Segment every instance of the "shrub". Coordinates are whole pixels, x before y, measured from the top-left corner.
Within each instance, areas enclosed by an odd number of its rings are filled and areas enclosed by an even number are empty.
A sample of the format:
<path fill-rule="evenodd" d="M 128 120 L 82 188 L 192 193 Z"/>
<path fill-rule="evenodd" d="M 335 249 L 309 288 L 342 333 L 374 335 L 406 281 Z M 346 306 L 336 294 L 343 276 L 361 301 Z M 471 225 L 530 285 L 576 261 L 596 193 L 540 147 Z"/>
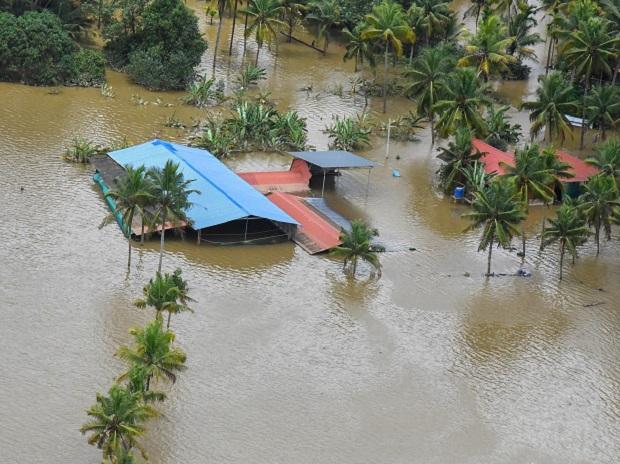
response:
<path fill-rule="evenodd" d="M 99 86 L 103 84 L 105 80 L 105 61 L 103 55 L 100 51 L 83 48 L 73 55 L 73 63 L 72 76 L 69 80 L 72 84 L 83 86 Z"/>
<path fill-rule="evenodd" d="M 62 158 L 68 161 L 78 163 L 89 163 L 92 156 L 105 153 L 109 150 L 104 149 L 99 146 L 80 137 L 73 139 L 71 146 L 66 151 Z"/>
<path fill-rule="evenodd" d="M 369 138 L 370 130 L 361 126 L 355 118 L 350 117 L 340 118 L 336 116 L 332 124 L 326 127 L 325 132 L 327 132 L 330 139 L 329 148 L 339 150 L 351 150 L 360 148 L 366 145 L 370 145 Z"/>

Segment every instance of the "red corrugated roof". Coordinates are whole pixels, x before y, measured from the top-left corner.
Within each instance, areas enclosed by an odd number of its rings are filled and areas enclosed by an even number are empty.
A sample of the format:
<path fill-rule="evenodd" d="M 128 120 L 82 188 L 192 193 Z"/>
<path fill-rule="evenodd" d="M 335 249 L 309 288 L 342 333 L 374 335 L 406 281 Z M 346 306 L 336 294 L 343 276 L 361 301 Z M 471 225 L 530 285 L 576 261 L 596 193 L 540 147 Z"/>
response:
<path fill-rule="evenodd" d="M 504 170 L 499 163 L 505 163 L 509 165 L 514 165 L 514 154 L 510 152 L 504 152 L 478 139 L 473 139 L 472 144 L 474 148 L 483 154 L 480 161 L 484 163 L 486 172 L 500 175 L 504 174 Z M 570 165 L 569 171 L 573 171 L 574 177 L 561 179 L 562 182 L 584 182 L 590 177 L 597 174 L 598 170 L 594 167 L 587 164 L 582 160 L 565 152 L 558 150 L 556 154 L 560 160 Z"/>
<path fill-rule="evenodd" d="M 305 203 L 302 198 L 292 195 L 280 192 L 275 192 L 266 197 L 299 223 L 296 235 L 293 239 L 311 254 L 331 249 L 341 244 L 340 237 L 340 230 L 334 226 Z"/>
<path fill-rule="evenodd" d="M 309 190 L 309 182 L 311 175 L 309 168 L 306 162 L 296 158 L 292 163 L 289 171 L 248 172 L 244 173 L 237 173 L 240 177 L 263 193 L 276 192 L 301 192 Z"/>

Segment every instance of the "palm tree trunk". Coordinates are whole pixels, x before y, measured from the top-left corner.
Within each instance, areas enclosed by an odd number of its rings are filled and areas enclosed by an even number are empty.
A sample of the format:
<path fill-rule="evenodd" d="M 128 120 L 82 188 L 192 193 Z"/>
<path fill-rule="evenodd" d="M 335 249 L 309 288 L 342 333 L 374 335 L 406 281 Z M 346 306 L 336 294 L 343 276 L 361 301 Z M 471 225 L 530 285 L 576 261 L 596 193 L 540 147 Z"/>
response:
<path fill-rule="evenodd" d="M 248 15 L 246 12 L 244 22 L 244 48 L 243 46 L 244 54 L 247 46 L 247 35 L 246 35 L 248 23 Z"/>
<path fill-rule="evenodd" d="M 434 120 L 434 114 L 432 111 L 430 114 L 430 119 L 431 137 L 431 147 L 434 146 L 435 139 Z"/>
<path fill-rule="evenodd" d="M 542 226 L 541 233 L 541 237 L 540 250 L 542 251 L 544 247 L 544 236 L 546 225 L 546 212 L 544 212 L 543 215 Z"/>
<path fill-rule="evenodd" d="M 582 106 L 582 123 L 581 128 L 580 145 L 580 149 L 584 149 L 584 141 L 586 129 L 586 100 L 589 88 L 589 84 L 590 78 L 589 73 L 586 77 L 585 89 L 583 97 Z"/>
<path fill-rule="evenodd" d="M 172 315 L 171 311 L 168 311 L 167 325 L 167 329 L 169 329 L 171 318 L 171 313 Z"/>
<path fill-rule="evenodd" d="M 233 42 L 236 23 L 237 12 L 238 0 L 235 0 L 234 8 L 233 13 L 233 19 L 231 35 L 229 49 L 229 56 L 233 55 L 232 54 Z"/>
<path fill-rule="evenodd" d="M 410 44 L 409 62 L 410 67 L 412 64 L 414 49 L 414 45 L 412 44 Z"/>
<path fill-rule="evenodd" d="M 294 18 L 290 17 L 288 23 L 289 28 L 288 33 L 288 42 L 291 43 L 292 41 L 293 23 L 293 19 Z"/>
<path fill-rule="evenodd" d="M 388 58 L 389 42 L 386 41 L 384 55 L 384 71 L 383 94 L 383 113 L 386 113 L 387 107 L 387 85 L 388 63 Z"/>
<path fill-rule="evenodd" d="M 212 70 L 212 73 L 214 77 L 215 75 L 216 63 L 221 33 L 221 30 L 223 22 L 223 9 L 222 9 L 220 10 L 219 11 L 219 20 L 214 51 Z"/>
<path fill-rule="evenodd" d="M 526 239 L 525 232 L 523 224 L 521 227 L 522 249 L 521 263 L 523 264 L 525 259 L 526 247 Z"/>
<path fill-rule="evenodd" d="M 492 250 L 494 242 L 494 238 L 493 236 L 489 245 L 488 261 L 487 266 L 487 272 L 486 276 L 489 277 L 491 274 L 491 268 L 492 254 Z"/>
<path fill-rule="evenodd" d="M 612 85 L 615 85 L 619 69 L 620 69 L 620 57 L 618 57 L 616 61 L 612 79 Z"/>
<path fill-rule="evenodd" d="M 352 274 L 354 278 L 356 276 L 357 262 L 357 256 L 354 256 L 352 260 Z"/>
<path fill-rule="evenodd" d="M 128 262 L 127 266 L 128 270 L 130 269 L 131 265 L 132 247 L 131 244 L 131 236 L 130 234 L 127 238 L 128 242 Z"/>
<path fill-rule="evenodd" d="M 161 233 L 160 242 L 160 252 L 158 268 L 158 272 L 160 272 L 161 273 L 163 257 L 164 246 L 165 236 L 165 230 L 166 214 L 165 209 L 162 215 Z"/>
<path fill-rule="evenodd" d="M 559 266 L 560 264 L 560 269 L 559 280 L 561 281 L 563 277 L 563 263 L 565 251 L 565 245 L 564 241 L 562 241 L 560 247 L 560 261 Z"/>
<path fill-rule="evenodd" d="M 261 49 L 261 45 L 258 45 L 257 48 L 256 56 L 255 61 L 255 67 L 259 66 L 258 65 L 260 49 Z"/>
<path fill-rule="evenodd" d="M 600 230 L 601 226 L 599 221 L 597 219 L 597 222 L 595 226 L 595 239 L 597 248 L 597 252 L 596 255 L 598 256 L 600 252 Z"/>
<path fill-rule="evenodd" d="M 141 214 L 141 235 L 140 242 L 142 246 L 144 243 L 145 227 L 144 218 L 144 214 Z"/>
<path fill-rule="evenodd" d="M 326 30 L 324 44 L 323 55 L 326 55 L 329 43 L 329 34 Z"/>

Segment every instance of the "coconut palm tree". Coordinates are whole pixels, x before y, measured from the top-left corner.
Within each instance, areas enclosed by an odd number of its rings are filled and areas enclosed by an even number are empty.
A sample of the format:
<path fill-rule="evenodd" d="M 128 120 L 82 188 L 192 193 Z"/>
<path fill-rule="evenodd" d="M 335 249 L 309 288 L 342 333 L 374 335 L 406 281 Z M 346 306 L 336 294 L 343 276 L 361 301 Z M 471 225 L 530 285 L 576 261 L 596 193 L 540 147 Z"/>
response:
<path fill-rule="evenodd" d="M 156 318 L 161 319 L 161 312 L 168 312 L 167 328 L 169 328 L 171 315 L 193 310 L 187 304 L 193 300 L 188 295 L 188 291 L 187 282 L 182 278 L 180 269 L 176 269 L 173 274 L 164 273 L 163 275 L 158 272 L 156 274 L 143 289 L 144 298 L 136 300 L 134 303 L 137 307 L 142 308 L 149 306 L 156 310 Z"/>
<path fill-rule="evenodd" d="M 254 34 L 257 45 L 257 50 L 255 62 L 255 66 L 258 66 L 259 53 L 265 41 L 270 44 L 272 40 L 277 42 L 277 34 L 280 29 L 287 25 L 279 19 L 283 13 L 283 8 L 278 0 L 250 0 L 247 8 L 240 11 L 248 15 L 250 22 L 245 31 L 246 38 Z"/>
<path fill-rule="evenodd" d="M 362 32 L 366 27 L 365 23 L 360 23 L 354 28 L 352 32 L 346 27 L 342 31 L 347 42 L 346 49 L 346 53 L 344 54 L 343 61 L 354 59 L 354 72 L 358 72 L 358 63 L 363 66 L 365 60 L 374 68 L 376 64 L 374 55 L 371 44 L 362 38 Z"/>
<path fill-rule="evenodd" d="M 121 447 L 115 450 L 111 456 L 104 460 L 102 464 L 136 464 L 136 462 L 132 452 L 128 451 Z"/>
<path fill-rule="evenodd" d="M 229 47 L 229 56 L 232 56 L 232 52 L 234 35 L 236 26 L 237 13 L 239 0 L 234 0 L 233 12 L 232 13 L 233 20 L 231 29 L 231 33 Z"/>
<path fill-rule="evenodd" d="M 174 384 L 177 378 L 176 373 L 185 369 L 186 354 L 179 348 L 172 346 L 175 337 L 173 332 L 163 329 L 162 321 L 155 319 L 143 329 L 137 328 L 130 329 L 130 333 L 135 339 L 133 347 L 121 346 L 117 351 L 117 356 L 129 364 L 131 368 L 119 377 L 119 381 L 127 379 L 133 368 L 137 367 L 144 370 L 146 377 L 145 391 L 149 391 L 151 379 L 166 380 Z"/>
<path fill-rule="evenodd" d="M 598 127 L 602 140 L 606 140 L 606 129 L 615 127 L 620 119 L 620 91 L 615 85 L 600 85 L 592 87 L 592 91 L 585 99 L 586 120 L 594 126 L 592 127 Z"/>
<path fill-rule="evenodd" d="M 530 131 L 532 140 L 544 129 L 544 140 L 551 140 L 555 137 L 559 137 L 563 143 L 567 136 L 572 136 L 571 126 L 567 116 L 576 114 L 579 109 L 574 88 L 570 82 L 559 71 L 555 71 L 546 76 L 539 76 L 539 86 L 536 92 L 537 100 L 523 103 L 522 108 L 530 111 L 530 119 L 532 123 Z"/>
<path fill-rule="evenodd" d="M 223 23 L 224 12 L 227 6 L 229 6 L 229 0 L 212 0 L 212 6 L 217 9 L 219 21 L 218 26 L 214 48 L 214 53 L 212 69 L 213 76 L 215 75 L 216 63 L 220 40 L 221 34 L 221 30 Z"/>
<path fill-rule="evenodd" d="M 471 165 L 481 158 L 481 153 L 473 149 L 472 144 L 472 135 L 470 130 L 466 127 L 459 127 L 456 132 L 454 141 L 450 141 L 446 147 L 441 147 L 437 157 L 445 163 L 439 168 L 438 172 L 441 185 L 446 192 L 450 192 L 456 184 L 461 184 L 465 182 L 464 171 Z"/>
<path fill-rule="evenodd" d="M 486 141 L 491 145 L 503 151 L 507 149 L 509 145 L 516 144 L 521 136 L 521 126 L 518 124 L 511 124 L 510 119 L 506 114 L 510 108 L 507 104 L 497 108 L 493 106 L 489 107 L 485 118 L 487 130 Z"/>
<path fill-rule="evenodd" d="M 190 189 L 189 186 L 195 180 L 191 179 L 186 180 L 183 174 L 180 170 L 180 165 L 168 159 L 163 168 L 152 168 L 146 173 L 152 183 L 152 192 L 156 206 L 155 216 L 159 225 L 161 226 L 160 253 L 158 271 L 161 272 L 163 257 L 165 234 L 165 230 L 168 223 L 188 222 L 186 211 L 191 205 L 189 198 L 190 194 L 200 193 L 196 190 Z"/>
<path fill-rule="evenodd" d="M 586 101 L 592 75 L 612 76 L 613 72 L 612 66 L 615 65 L 619 51 L 620 36 L 608 32 L 608 21 L 598 17 L 591 17 L 579 24 L 579 29 L 570 33 L 562 46 L 561 55 L 567 65 L 573 69 L 575 75 L 584 79 L 585 90 L 583 100 L 582 117 L 585 121 L 586 114 Z M 584 120 L 581 131 L 580 147 L 583 148 L 586 125 Z"/>
<path fill-rule="evenodd" d="M 514 42 L 514 38 L 508 37 L 506 28 L 497 16 L 491 15 L 483 20 L 480 24 L 476 34 L 466 33 L 465 55 L 458 61 L 458 65 L 466 67 L 471 66 L 475 67 L 486 82 L 490 76 L 498 74 L 503 71 L 507 71 L 509 63 L 516 63 L 518 60 L 507 52 L 508 47 Z"/>
<path fill-rule="evenodd" d="M 413 0 L 413 1 L 407 13 L 410 18 L 414 18 L 415 30 L 419 38 L 423 38 L 424 44 L 429 44 L 433 38 L 442 34 L 445 30 L 453 15 L 448 2 L 444 0 Z"/>
<path fill-rule="evenodd" d="M 507 34 L 512 40 L 507 50 L 508 54 L 515 56 L 520 60 L 527 58 L 536 61 L 536 55 L 533 46 L 543 41 L 538 32 L 531 33 L 530 30 L 538 24 L 535 18 L 535 14 L 539 10 L 526 2 L 518 1 L 516 5 L 517 13 L 510 18 Z"/>
<path fill-rule="evenodd" d="M 113 200 L 116 206 L 114 210 L 103 221 L 102 226 L 111 222 L 120 214 L 124 228 L 123 232 L 128 240 L 128 270 L 131 266 L 131 256 L 132 248 L 131 244 L 132 228 L 133 221 L 136 214 L 140 214 L 142 227 L 141 239 L 142 241 L 145 234 L 145 220 L 147 213 L 147 207 L 151 206 L 154 200 L 152 189 L 152 185 L 149 179 L 146 175 L 146 170 L 144 166 L 140 166 L 136 168 L 129 166 L 125 166 L 125 176 L 115 180 L 115 184 L 112 189 L 104 195 Z"/>
<path fill-rule="evenodd" d="M 465 231 L 477 229 L 482 227 L 483 231 L 479 246 L 477 251 L 485 251 L 488 247 L 487 276 L 491 276 L 492 247 L 496 244 L 506 249 L 509 248 L 513 237 L 519 233 L 518 227 L 526 216 L 520 193 L 516 189 L 514 183 L 505 179 L 499 179 L 490 183 L 488 187 L 481 191 L 474 193 L 474 200 L 472 204 L 473 212 L 462 215 L 473 223 Z"/>
<path fill-rule="evenodd" d="M 324 40 L 323 54 L 326 54 L 329 43 L 329 33 L 330 29 L 341 24 L 341 12 L 340 3 L 336 0 L 318 0 L 311 2 L 308 6 L 308 13 L 305 18 L 307 20 L 316 23 L 317 29 L 316 39 L 317 43 L 322 37 Z"/>
<path fill-rule="evenodd" d="M 599 174 L 590 178 L 583 186 L 584 192 L 579 198 L 581 203 L 580 207 L 590 226 L 594 228 L 594 232 L 597 249 L 597 257 L 600 252 L 600 233 L 602 227 L 606 235 L 607 239 L 611 239 L 611 218 L 614 213 L 614 209 L 620 207 L 620 202 L 617 185 L 613 177 L 603 174 Z"/>
<path fill-rule="evenodd" d="M 291 42 L 292 40 L 293 28 L 301 18 L 302 14 L 305 9 L 304 0 L 280 0 L 280 3 L 283 9 L 283 18 L 288 26 L 288 41 Z"/>
<path fill-rule="evenodd" d="M 584 161 L 587 163 L 598 168 L 600 173 L 611 176 L 616 178 L 620 178 L 620 139 L 616 138 L 607 140 L 596 148 L 596 156 L 588 158 Z"/>
<path fill-rule="evenodd" d="M 557 210 L 555 219 L 549 219 L 550 226 L 543 231 L 543 246 L 547 246 L 555 242 L 559 243 L 560 253 L 560 259 L 559 264 L 560 270 L 559 279 L 562 280 L 563 276 L 563 263 L 565 252 L 568 251 L 574 259 L 577 254 L 577 246 L 584 244 L 587 240 L 589 234 L 589 230 L 584 219 L 577 208 L 569 204 L 564 204 Z"/>
<path fill-rule="evenodd" d="M 121 447 L 126 453 L 133 447 L 140 449 L 144 457 L 145 454 L 137 439 L 145 433 L 144 422 L 156 416 L 156 411 L 150 406 L 142 402 L 142 396 L 138 393 L 132 393 L 125 387 L 118 385 L 113 385 L 106 396 L 97 393 L 96 403 L 87 410 L 87 415 L 92 419 L 80 428 L 81 434 L 89 434 L 88 443 L 96 446 L 102 450 L 104 459 L 110 459 Z"/>
<path fill-rule="evenodd" d="M 490 100 L 485 94 L 488 89 L 488 84 L 479 82 L 474 69 L 470 68 L 457 68 L 457 70 L 446 77 L 446 84 L 440 100 L 433 106 L 433 110 L 439 117 L 436 128 L 440 137 L 448 137 L 457 128 L 461 126 L 468 127 L 476 137 L 483 137 L 486 132 L 486 127 L 480 111 L 482 107 L 490 105 Z"/>
<path fill-rule="evenodd" d="M 446 83 L 446 77 L 454 64 L 453 54 L 448 51 L 446 47 L 437 46 L 433 47 L 425 48 L 413 62 L 411 67 L 404 72 L 404 76 L 407 80 L 407 87 L 405 90 L 405 94 L 416 99 L 418 113 L 427 117 L 430 120 L 432 144 L 434 144 L 435 138 L 435 105 L 439 100 Z"/>
<path fill-rule="evenodd" d="M 475 26 L 477 31 L 480 14 L 485 10 L 489 8 L 493 1 L 487 0 L 471 0 L 471 6 L 466 10 L 464 14 L 464 18 L 472 16 L 475 16 Z"/>
<path fill-rule="evenodd" d="M 346 269 L 349 264 L 351 265 L 351 274 L 355 276 L 359 259 L 368 263 L 381 274 L 381 265 L 377 255 L 378 248 L 372 245 L 372 239 L 378 235 L 377 231 L 369 227 L 361 221 L 357 220 L 351 221 L 351 231 L 342 230 L 340 238 L 343 243 L 332 250 L 330 253 L 343 259 L 343 269 Z"/>
<path fill-rule="evenodd" d="M 374 6 L 371 13 L 365 16 L 365 21 L 368 26 L 361 35 L 364 40 L 378 41 L 383 43 L 384 53 L 384 71 L 383 94 L 383 112 L 385 113 L 387 109 L 387 81 L 388 57 L 391 47 L 397 57 L 402 56 L 403 48 L 403 42 L 413 44 L 415 40 L 415 35 L 408 23 L 405 13 L 400 5 L 389 0 L 385 0 L 381 3 Z"/>

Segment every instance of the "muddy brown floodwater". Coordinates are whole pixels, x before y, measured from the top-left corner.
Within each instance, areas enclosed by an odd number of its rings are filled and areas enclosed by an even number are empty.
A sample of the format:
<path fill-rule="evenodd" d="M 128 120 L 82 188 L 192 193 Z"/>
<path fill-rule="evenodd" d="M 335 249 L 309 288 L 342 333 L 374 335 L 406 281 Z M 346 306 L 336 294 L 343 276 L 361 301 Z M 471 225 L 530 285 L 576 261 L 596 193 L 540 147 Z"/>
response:
<path fill-rule="evenodd" d="M 367 268 L 356 282 L 343 276 L 340 263 L 327 256 L 310 256 L 291 243 L 251 247 L 213 247 L 168 240 L 164 268 L 182 267 L 190 283 L 196 312 L 173 318 L 180 345 L 188 352 L 188 369 L 179 378 L 145 440 L 152 464 L 209 463 L 313 463 L 607 464 L 620 462 L 620 240 L 604 242 L 598 259 L 591 243 L 559 284 L 556 250 L 538 253 L 537 240 L 542 208 L 532 207 L 526 264 L 532 278 L 483 278 L 486 255 L 477 252 L 478 232 L 463 233 L 465 208 L 437 194 L 431 182 L 437 166 L 425 130 L 417 143 L 395 143 L 386 162 L 382 138 L 362 154 L 382 164 L 373 171 L 367 198 L 365 172 L 347 172 L 327 195 L 329 204 L 348 218 L 362 217 L 378 228 L 389 252 L 381 256 L 384 269 L 382 280 L 369 280 Z M 56 96 L 47 89 L 0 83 L 0 190 L 1 194 L 0 337 L 0 463 L 100 463 L 100 453 L 77 432 L 97 391 L 106 391 L 123 366 L 113 355 L 118 345 L 130 342 L 128 328 L 145 323 L 152 315 L 131 305 L 157 266 L 157 244 L 136 245 L 134 270 L 125 276 L 126 244 L 117 227 L 96 228 L 107 211 L 87 169 L 62 162 L 59 155 L 76 134 L 107 144 L 125 137 L 136 143 L 157 135 L 183 141 L 184 132 L 162 127 L 171 113 L 188 123 L 202 114 L 179 104 L 179 93 L 151 93 L 128 83 L 123 74 L 107 73 L 116 98 L 103 98 L 97 89 L 62 89 Z M 281 43 L 278 56 L 263 51 L 260 62 L 270 77 L 262 86 L 281 106 L 294 108 L 307 118 L 311 143 L 321 150 L 328 144 L 322 129 L 332 116 L 362 112 L 364 99 L 332 94 L 338 84 L 348 88 L 353 64 L 342 62 L 343 46 L 332 44 L 327 57 L 300 46 Z M 226 22 L 218 76 L 231 80 L 242 59 L 242 36 L 238 31 L 230 67 L 226 57 L 230 25 Z M 264 169 L 286 166 L 289 160 L 279 155 L 247 155 L 230 162 L 233 168 Z M 517 102 L 535 90 L 535 74 L 527 83 L 507 83 L 497 90 Z M 513 273 L 520 265 L 515 253 L 496 251 L 493 270 Z M 152 103 L 157 97 L 175 107 L 131 104 L 133 93 Z M 395 115 L 412 108 L 407 101 L 389 101 L 390 114 Z M 202 24 L 212 44 L 216 27 Z M 527 114 L 514 114 L 527 130 Z M 247 59 L 253 59 L 255 47 L 250 39 Z M 211 49 L 202 65 L 210 69 Z M 392 168 L 400 169 L 401 178 L 391 177 Z M 311 84 L 312 93 L 298 90 Z"/>

